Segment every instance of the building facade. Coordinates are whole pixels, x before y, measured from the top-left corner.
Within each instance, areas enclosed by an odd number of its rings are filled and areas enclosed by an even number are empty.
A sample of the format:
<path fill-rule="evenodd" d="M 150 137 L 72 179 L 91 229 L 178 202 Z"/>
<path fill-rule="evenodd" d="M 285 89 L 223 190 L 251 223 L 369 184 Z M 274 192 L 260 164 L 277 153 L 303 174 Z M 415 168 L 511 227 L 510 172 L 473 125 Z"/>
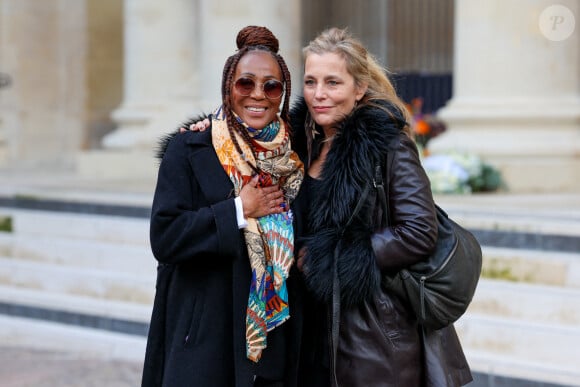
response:
<path fill-rule="evenodd" d="M 166 0 L 0 0 L 0 170 L 21 171 L 65 171 L 95 178 L 122 179 L 129 177 L 154 180 L 156 166 L 152 156 L 157 138 L 193 114 L 210 111 L 219 101 L 221 69 L 227 56 L 235 50 L 234 42 L 237 31 L 247 24 L 267 25 L 280 38 L 280 47 L 294 77 L 293 96 L 300 95 L 301 47 L 327 26 L 347 27 L 364 41 L 376 57 L 391 70 L 400 90 L 422 94 L 448 125 L 448 130 L 432 142 L 432 152 L 459 149 L 476 153 L 500 170 L 512 192 L 580 192 L 580 27 L 569 26 L 579 18 L 579 0 L 560 1 L 557 9 L 551 1 L 501 0 L 444 0 L 436 2 L 413 0 L 316 1 L 298 0 Z M 407 87 L 411 78 L 419 87 L 413 91 Z"/>

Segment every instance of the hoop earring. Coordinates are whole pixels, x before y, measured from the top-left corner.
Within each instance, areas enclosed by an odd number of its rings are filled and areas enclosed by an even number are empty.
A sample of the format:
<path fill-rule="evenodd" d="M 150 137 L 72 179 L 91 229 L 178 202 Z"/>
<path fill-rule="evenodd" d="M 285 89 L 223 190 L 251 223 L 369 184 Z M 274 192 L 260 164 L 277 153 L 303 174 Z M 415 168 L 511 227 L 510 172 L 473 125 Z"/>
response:
<path fill-rule="evenodd" d="M 317 134 L 319 134 L 317 130 L 316 129 L 316 124 L 312 117 L 310 113 L 308 112 L 306 116 L 306 120 L 305 125 L 307 130 L 306 132 L 309 139 L 313 140 Z"/>
<path fill-rule="evenodd" d="M 305 121 L 306 135 L 308 166 L 312 161 L 312 150 L 314 139 L 318 133 L 316 129 L 316 124 L 309 112 L 307 112 Z"/>

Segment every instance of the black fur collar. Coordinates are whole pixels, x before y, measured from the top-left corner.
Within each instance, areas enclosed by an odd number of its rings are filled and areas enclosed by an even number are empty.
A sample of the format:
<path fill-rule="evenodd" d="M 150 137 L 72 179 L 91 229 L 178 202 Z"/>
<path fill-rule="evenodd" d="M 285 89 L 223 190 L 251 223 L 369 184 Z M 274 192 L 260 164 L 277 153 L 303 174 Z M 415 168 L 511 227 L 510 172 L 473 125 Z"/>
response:
<path fill-rule="evenodd" d="M 403 115 L 394 105 L 381 100 L 376 106 L 370 105 L 359 107 L 341 123 L 328 154 L 321 174 L 320 191 L 312 197 L 309 225 L 313 234 L 307 239 L 308 254 L 305 259 L 306 281 L 309 287 L 319 299 L 329 301 L 332 293 L 332 279 L 333 251 L 337 248 L 337 264 L 343 304 L 354 305 L 370 296 L 380 286 L 380 274 L 376 264 L 371 242 L 372 229 L 373 225 L 369 223 L 370 216 L 358 216 L 345 231 L 343 229 L 366 185 L 372 183 L 376 162 L 385 165 L 383 161 L 393 140 L 400 135 L 405 124 Z M 293 110 L 292 117 L 306 117 L 304 101 L 299 101 Z M 297 142 L 304 131 L 298 121 L 294 121 Z M 371 211 L 368 202 L 360 213 Z"/>
<path fill-rule="evenodd" d="M 162 160 L 170 141 L 177 135 L 180 133 L 180 129 L 183 128 L 189 129 L 190 125 L 194 124 L 205 119 L 210 117 L 206 114 L 201 114 L 185 121 L 177 128 L 172 132 L 162 135 L 159 139 L 157 145 L 155 149 L 155 156 L 158 161 Z"/>

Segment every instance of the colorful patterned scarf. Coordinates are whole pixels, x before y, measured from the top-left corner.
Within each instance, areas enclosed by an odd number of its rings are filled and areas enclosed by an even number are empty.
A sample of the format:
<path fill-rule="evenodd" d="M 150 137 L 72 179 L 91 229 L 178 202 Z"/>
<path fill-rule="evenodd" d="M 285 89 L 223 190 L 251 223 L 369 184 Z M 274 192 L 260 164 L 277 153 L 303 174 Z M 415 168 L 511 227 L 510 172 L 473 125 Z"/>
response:
<path fill-rule="evenodd" d="M 244 230 L 244 234 L 252 272 L 252 276 L 246 316 L 246 343 L 247 357 L 257 363 L 267 345 L 267 332 L 280 325 L 290 317 L 286 282 L 294 257 L 293 253 L 294 235 L 292 220 L 294 216 L 288 207 L 283 213 L 264 216 L 256 219 L 252 218 L 247 219 L 248 225 Z M 290 203 L 296 196 L 303 178 L 303 165 L 296 153 L 291 150 L 289 136 L 283 122 L 278 119 L 269 124 L 265 129 L 257 130 L 249 127 L 236 116 L 238 120 L 248 131 L 253 140 L 253 146 L 257 150 L 256 155 L 237 132 L 237 140 L 244 155 L 237 152 L 228 130 L 225 114 L 220 106 L 212 116 L 212 142 L 221 163 L 233 183 L 236 196 L 238 196 L 241 188 L 251 180 L 254 173 L 248 162 L 256 166 L 260 171 L 259 186 L 279 185 L 285 194 L 286 203 Z"/>

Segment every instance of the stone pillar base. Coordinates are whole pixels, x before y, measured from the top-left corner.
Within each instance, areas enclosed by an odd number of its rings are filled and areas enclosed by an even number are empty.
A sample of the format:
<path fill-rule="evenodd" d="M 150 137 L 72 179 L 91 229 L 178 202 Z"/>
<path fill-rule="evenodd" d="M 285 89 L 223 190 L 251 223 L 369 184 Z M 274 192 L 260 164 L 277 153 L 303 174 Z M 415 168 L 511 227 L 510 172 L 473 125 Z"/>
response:
<path fill-rule="evenodd" d="M 475 154 L 481 157 L 500 171 L 508 189 L 512 192 L 580 192 L 580 100 L 574 98 L 545 100 L 529 99 L 505 99 L 497 98 L 492 101 L 478 98 L 454 100 L 439 112 L 438 117 L 447 123 L 447 132 L 429 142 L 429 148 L 432 153 L 439 153 L 451 150 L 463 151 Z"/>
<path fill-rule="evenodd" d="M 100 150 L 86 151 L 79 154 L 77 158 L 77 174 L 82 177 L 98 180 L 126 180 L 129 185 L 131 181 L 150 182 L 152 186 L 156 180 L 159 162 L 156 159 L 152 150 Z"/>
<path fill-rule="evenodd" d="M 104 137 L 102 141 L 103 147 L 107 149 L 126 149 L 142 147 L 144 143 L 142 133 L 142 128 L 146 126 L 159 109 L 158 107 L 139 107 L 139 108 L 123 106 L 112 113 L 113 120 L 118 124 L 118 128 Z"/>
<path fill-rule="evenodd" d="M 104 149 L 83 151 L 77 157 L 77 172 L 82 176 L 100 178 L 152 179 L 156 180 L 159 161 L 156 157 L 156 153 L 159 141 L 163 136 L 177 130 L 180 125 L 188 119 L 198 115 L 202 112 L 193 101 L 186 99 L 172 99 L 170 104 L 164 108 L 150 109 L 147 115 L 136 110 L 122 109 L 117 110 L 113 115 L 116 121 L 120 123 L 120 127 L 103 138 Z M 209 109 L 202 113 L 212 113 Z"/>
<path fill-rule="evenodd" d="M 492 165 L 496 165 L 501 172 L 503 180 L 506 182 L 507 188 L 510 192 L 519 193 L 580 193 L 580 158 L 558 157 L 551 157 L 547 158 L 535 157 L 520 158 L 512 157 L 496 157 L 488 159 Z"/>

